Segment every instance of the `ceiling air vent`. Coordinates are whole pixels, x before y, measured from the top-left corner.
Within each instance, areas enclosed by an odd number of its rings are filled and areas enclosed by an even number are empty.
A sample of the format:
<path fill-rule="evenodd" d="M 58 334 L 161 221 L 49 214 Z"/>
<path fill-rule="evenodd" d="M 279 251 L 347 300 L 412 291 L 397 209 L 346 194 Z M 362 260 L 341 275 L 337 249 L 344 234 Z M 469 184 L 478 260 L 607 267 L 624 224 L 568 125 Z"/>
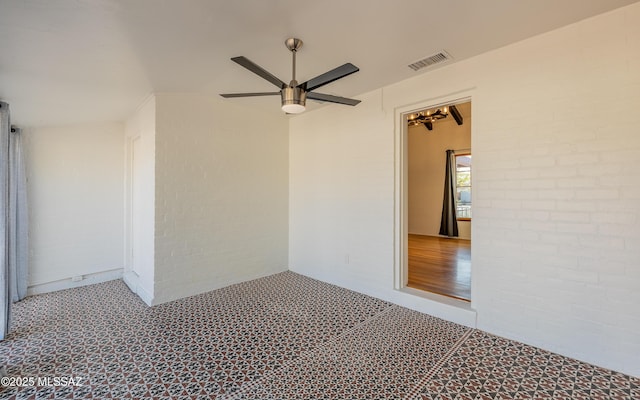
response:
<path fill-rule="evenodd" d="M 420 60 L 408 65 L 412 70 L 416 71 L 432 66 L 436 64 L 440 64 L 448 61 L 452 59 L 452 58 L 446 51 L 442 50 L 432 55 Z"/>

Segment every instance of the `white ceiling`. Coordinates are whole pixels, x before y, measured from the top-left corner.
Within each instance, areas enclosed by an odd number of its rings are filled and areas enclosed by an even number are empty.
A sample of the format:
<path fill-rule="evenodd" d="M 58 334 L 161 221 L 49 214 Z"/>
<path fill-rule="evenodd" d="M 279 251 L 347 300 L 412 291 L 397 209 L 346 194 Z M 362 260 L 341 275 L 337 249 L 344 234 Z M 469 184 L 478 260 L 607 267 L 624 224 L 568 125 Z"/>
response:
<path fill-rule="evenodd" d="M 277 88 L 231 61 L 231 57 L 243 55 L 285 81 L 290 81 L 291 58 L 283 43 L 286 38 L 293 36 L 303 39 L 305 45 L 298 53 L 298 80 L 302 82 L 346 62 L 353 62 L 361 71 L 324 87 L 320 92 L 352 97 L 424 72 L 413 72 L 407 65 L 444 48 L 458 61 L 639 0 L 394 0 L 0 0 L 0 100 L 10 102 L 13 122 L 25 126 L 54 125 L 125 120 L 150 92 L 200 92 L 209 93 L 271 91 Z M 281 113 L 277 97 L 224 100 Z"/>

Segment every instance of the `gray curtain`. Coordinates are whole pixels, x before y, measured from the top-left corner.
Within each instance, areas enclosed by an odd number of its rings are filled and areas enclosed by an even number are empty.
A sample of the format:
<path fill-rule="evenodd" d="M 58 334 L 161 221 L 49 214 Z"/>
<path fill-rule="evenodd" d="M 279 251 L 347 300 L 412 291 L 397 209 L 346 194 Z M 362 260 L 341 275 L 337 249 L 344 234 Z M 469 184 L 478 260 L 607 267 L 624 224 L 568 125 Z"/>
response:
<path fill-rule="evenodd" d="M 10 127 L 9 105 L 0 101 L 0 340 L 4 339 L 8 332 L 10 313 L 10 304 L 25 297 L 27 289 L 27 265 L 28 259 L 27 226 L 26 178 L 22 151 L 20 130 Z"/>
<path fill-rule="evenodd" d="M 9 158 L 10 162 L 9 169 L 10 174 L 9 201 L 9 289 L 12 303 L 26 298 L 28 275 L 28 217 L 25 167 L 22 149 L 22 138 L 20 129 L 12 127 L 10 135 L 10 151 Z"/>
<path fill-rule="evenodd" d="M 439 234 L 451 237 L 458 237 L 458 229 L 456 211 L 456 167 L 455 152 L 452 150 L 446 150 L 446 164 L 444 188 L 443 205 L 442 209 L 441 222 Z"/>
<path fill-rule="evenodd" d="M 10 134 L 9 107 L 7 103 L 0 102 L 0 340 L 4 339 L 8 331 L 10 302 L 9 287 L 9 185 L 9 167 L 10 163 L 9 158 Z"/>

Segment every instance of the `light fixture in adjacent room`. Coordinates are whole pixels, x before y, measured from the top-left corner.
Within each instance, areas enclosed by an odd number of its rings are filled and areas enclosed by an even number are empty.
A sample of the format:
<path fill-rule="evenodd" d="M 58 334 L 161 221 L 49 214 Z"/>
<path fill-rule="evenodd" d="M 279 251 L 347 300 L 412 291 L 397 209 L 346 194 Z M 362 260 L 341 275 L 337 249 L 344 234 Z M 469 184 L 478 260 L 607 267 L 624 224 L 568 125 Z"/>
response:
<path fill-rule="evenodd" d="M 424 125 L 430 132 L 433 128 L 433 122 L 447 118 L 451 112 L 451 114 L 458 125 L 462 125 L 463 121 L 462 117 L 454 104 L 450 106 L 443 106 L 418 112 L 418 113 L 409 114 L 407 118 L 409 127 L 410 126 Z"/>

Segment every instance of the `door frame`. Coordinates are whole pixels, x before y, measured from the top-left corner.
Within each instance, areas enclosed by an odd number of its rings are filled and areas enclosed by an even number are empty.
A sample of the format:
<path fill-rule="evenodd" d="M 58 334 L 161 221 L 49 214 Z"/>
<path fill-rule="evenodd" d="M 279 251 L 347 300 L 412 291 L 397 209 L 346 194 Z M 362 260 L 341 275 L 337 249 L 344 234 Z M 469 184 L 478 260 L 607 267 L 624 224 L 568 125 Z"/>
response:
<path fill-rule="evenodd" d="M 417 102 L 394 108 L 395 129 L 394 140 L 395 153 L 394 200 L 394 289 L 416 294 L 417 290 L 407 290 L 408 270 L 408 133 L 407 116 L 412 113 L 453 103 L 460 103 L 471 101 L 473 106 L 473 89 L 468 89 L 444 95 L 430 98 Z M 473 271 L 473 249 L 471 255 L 471 308 L 473 308 L 475 296 L 475 275 Z M 442 298 L 442 302 L 451 303 L 450 297 L 428 294 L 429 299 L 437 299 Z M 473 148 L 474 134 L 472 123 L 471 130 L 472 150 Z M 455 300 L 468 305 L 470 304 L 461 300 Z"/>
<path fill-rule="evenodd" d="M 134 158 L 136 155 L 134 149 L 136 142 L 141 143 L 142 136 L 140 132 L 127 138 L 126 143 L 126 181 L 125 219 L 126 223 L 125 234 L 125 263 L 124 274 L 133 273 L 136 277 L 138 274 L 135 270 L 133 256 L 135 251 L 134 246 L 140 245 L 134 237 L 134 218 L 140 218 L 134 214 L 134 186 L 137 182 L 134 182 L 134 174 L 135 162 Z"/>

